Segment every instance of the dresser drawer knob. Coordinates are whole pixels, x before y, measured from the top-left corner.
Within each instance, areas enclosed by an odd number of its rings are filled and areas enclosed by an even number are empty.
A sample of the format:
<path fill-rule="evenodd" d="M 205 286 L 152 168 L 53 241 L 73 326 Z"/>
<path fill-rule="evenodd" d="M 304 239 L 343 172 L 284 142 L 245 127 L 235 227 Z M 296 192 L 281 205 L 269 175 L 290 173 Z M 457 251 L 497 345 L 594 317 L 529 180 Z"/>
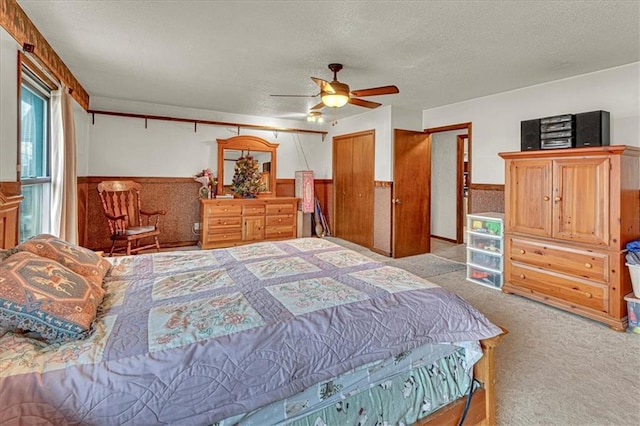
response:
<path fill-rule="evenodd" d="M 226 208 L 222 210 L 225 212 L 226 212 L 229 210 Z"/>
<path fill-rule="evenodd" d="M 550 199 L 550 197 L 548 196 L 544 196 L 543 199 L 545 201 L 549 201 Z"/>
<path fill-rule="evenodd" d="M 587 298 L 591 298 L 593 297 L 591 293 L 587 292 L 585 292 L 584 296 Z"/>
<path fill-rule="evenodd" d="M 521 249 L 519 250 L 520 254 L 525 254 L 525 250 L 523 249 Z"/>
<path fill-rule="evenodd" d="M 553 199 L 557 202 L 558 202 L 562 200 L 562 197 L 558 196 L 557 196 Z"/>
<path fill-rule="evenodd" d="M 278 219 L 278 222 L 281 223 L 282 221 L 282 219 Z"/>
<path fill-rule="evenodd" d="M 587 262 L 586 264 L 585 262 L 585 266 L 587 269 L 591 269 L 592 268 L 592 264 Z"/>
<path fill-rule="evenodd" d="M 526 278 L 524 274 L 520 274 L 519 276 L 521 279 L 525 279 Z"/>

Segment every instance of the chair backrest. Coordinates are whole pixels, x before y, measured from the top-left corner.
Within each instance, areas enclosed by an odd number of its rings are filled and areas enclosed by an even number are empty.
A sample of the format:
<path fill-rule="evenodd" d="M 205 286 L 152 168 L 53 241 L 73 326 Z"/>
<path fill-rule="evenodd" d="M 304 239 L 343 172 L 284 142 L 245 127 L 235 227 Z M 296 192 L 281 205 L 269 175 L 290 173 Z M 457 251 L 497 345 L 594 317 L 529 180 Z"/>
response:
<path fill-rule="evenodd" d="M 133 181 L 102 181 L 97 187 L 104 211 L 108 215 L 115 217 L 126 215 L 126 220 L 121 219 L 117 220 L 107 218 L 111 235 L 122 235 L 128 227 L 141 226 L 140 207 L 140 191 L 141 185 Z"/>

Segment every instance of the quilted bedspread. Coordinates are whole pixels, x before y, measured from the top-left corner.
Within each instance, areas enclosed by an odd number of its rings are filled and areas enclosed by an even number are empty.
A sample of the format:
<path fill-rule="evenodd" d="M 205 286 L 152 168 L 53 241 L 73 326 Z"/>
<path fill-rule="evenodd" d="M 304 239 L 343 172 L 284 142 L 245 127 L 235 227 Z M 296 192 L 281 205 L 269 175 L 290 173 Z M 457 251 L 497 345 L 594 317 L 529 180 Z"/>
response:
<path fill-rule="evenodd" d="M 501 330 L 463 300 L 436 285 L 400 269 L 389 267 L 326 240 L 311 238 L 206 251 L 169 252 L 110 259 L 113 265 L 105 280 L 106 294 L 90 338 L 51 346 L 10 332 L 0 339 L 0 423 L 44 419 L 55 424 L 208 424 L 286 398 L 312 385 L 371 361 L 386 358 L 428 343 L 467 341 L 493 337 Z"/>

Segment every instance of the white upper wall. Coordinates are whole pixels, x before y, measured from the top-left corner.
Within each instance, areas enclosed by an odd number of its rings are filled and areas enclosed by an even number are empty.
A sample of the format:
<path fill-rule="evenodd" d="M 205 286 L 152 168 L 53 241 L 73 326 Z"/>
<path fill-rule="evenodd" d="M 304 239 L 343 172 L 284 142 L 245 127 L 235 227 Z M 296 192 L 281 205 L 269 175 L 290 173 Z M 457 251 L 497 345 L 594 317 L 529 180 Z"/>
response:
<path fill-rule="evenodd" d="M 17 78 L 17 52 L 20 47 L 16 41 L 0 26 L 0 181 L 10 181 L 15 182 L 17 177 L 16 169 L 17 159 Z"/>
<path fill-rule="evenodd" d="M 430 128 L 465 122 L 472 122 L 472 172 L 471 181 L 475 183 L 504 184 L 504 161 L 496 154 L 506 151 L 520 151 L 520 121 L 567 113 L 577 113 L 596 110 L 605 110 L 610 112 L 611 126 L 611 144 L 640 146 L 640 62 L 623 66 L 539 85 L 467 101 L 423 111 L 423 128 Z"/>
<path fill-rule="evenodd" d="M 199 124 L 194 132 L 194 123 L 156 120 L 148 120 L 147 129 L 143 119 L 95 114 L 95 124 L 89 124 L 89 140 L 87 174 L 94 176 L 142 176 L 189 177 L 208 167 L 217 173 L 217 139 L 227 139 L 236 135 L 237 128 Z M 331 178 L 331 143 L 328 139 L 323 142 L 320 134 L 277 132 L 240 128 L 240 134 L 257 136 L 279 145 L 277 152 L 277 178 L 294 178 L 296 170 L 313 170 L 315 178 Z M 91 108 L 97 110 L 120 111 L 134 113 L 258 125 L 301 128 L 305 123 L 178 107 L 102 98 L 91 99 Z"/>
<path fill-rule="evenodd" d="M 370 110 L 358 115 L 338 119 L 336 124 L 332 127 L 328 136 L 329 140 L 337 136 L 371 130 L 375 130 L 375 144 L 374 148 L 375 162 L 375 168 L 374 179 L 380 181 L 392 181 L 392 175 L 391 171 L 392 163 L 392 130 L 391 126 L 392 120 L 391 106 L 384 106 L 376 109 Z M 330 118 L 330 112 L 325 115 Z"/>

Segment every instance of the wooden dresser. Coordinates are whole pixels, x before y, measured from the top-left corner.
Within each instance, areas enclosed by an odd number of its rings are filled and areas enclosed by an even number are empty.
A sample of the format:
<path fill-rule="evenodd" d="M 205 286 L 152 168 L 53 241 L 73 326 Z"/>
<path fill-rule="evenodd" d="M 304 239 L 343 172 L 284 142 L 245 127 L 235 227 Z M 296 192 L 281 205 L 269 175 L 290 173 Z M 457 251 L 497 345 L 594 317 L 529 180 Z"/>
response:
<path fill-rule="evenodd" d="M 640 238 L 640 148 L 626 146 L 599 147 L 503 153 L 499 154 L 505 161 L 505 251 L 506 255 L 504 292 L 518 294 L 605 323 L 615 330 L 624 331 L 627 325 L 627 311 L 624 296 L 631 291 L 631 283 L 624 257 L 624 249 L 627 242 Z"/>
<path fill-rule="evenodd" d="M 296 237 L 296 216 L 298 198 L 290 197 L 275 197 L 273 198 L 235 199 L 201 199 L 201 225 L 199 245 L 203 249 L 217 248 L 240 245 L 258 241 L 287 239 Z"/>

